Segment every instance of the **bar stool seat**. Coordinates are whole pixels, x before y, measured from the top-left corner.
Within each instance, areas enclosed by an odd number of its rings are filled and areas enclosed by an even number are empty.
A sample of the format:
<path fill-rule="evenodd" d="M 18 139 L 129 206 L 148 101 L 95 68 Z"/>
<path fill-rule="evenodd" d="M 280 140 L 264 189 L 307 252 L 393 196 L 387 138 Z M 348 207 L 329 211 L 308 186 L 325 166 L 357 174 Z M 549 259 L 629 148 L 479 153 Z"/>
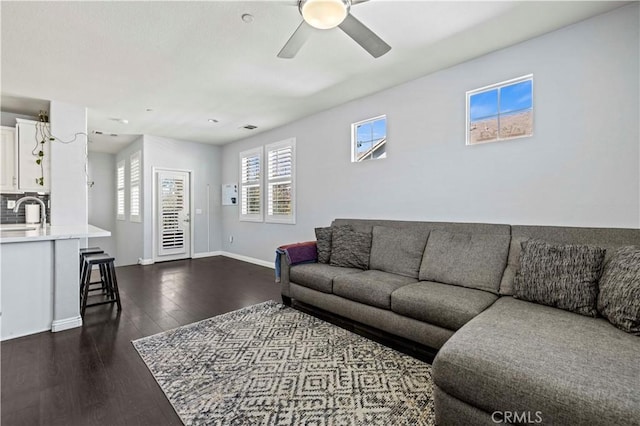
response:
<path fill-rule="evenodd" d="M 85 267 L 86 265 L 84 257 L 91 254 L 100 254 L 105 252 L 99 247 L 90 247 L 88 248 L 83 248 L 79 250 L 80 260 L 80 283 L 83 284 L 84 280 Z"/>
<path fill-rule="evenodd" d="M 119 311 L 121 308 L 121 304 L 117 282 L 115 271 L 114 262 L 115 258 L 106 253 L 84 254 L 84 272 L 80 287 L 81 292 L 80 296 L 81 310 L 81 314 L 84 318 L 86 307 L 112 303 L 116 303 Z M 100 269 L 102 287 L 99 289 L 103 291 L 102 299 L 96 302 L 88 303 L 91 281 L 91 269 L 97 265 Z"/>

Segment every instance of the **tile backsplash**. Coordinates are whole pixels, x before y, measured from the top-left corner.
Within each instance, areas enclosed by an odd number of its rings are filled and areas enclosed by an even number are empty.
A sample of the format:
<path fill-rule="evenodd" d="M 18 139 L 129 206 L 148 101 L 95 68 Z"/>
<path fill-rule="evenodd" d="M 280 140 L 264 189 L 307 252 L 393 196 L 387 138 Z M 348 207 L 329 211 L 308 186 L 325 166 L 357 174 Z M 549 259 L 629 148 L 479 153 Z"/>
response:
<path fill-rule="evenodd" d="M 13 209 L 7 208 L 7 202 L 11 200 L 16 201 L 25 196 L 33 196 L 42 200 L 47 207 L 46 211 L 47 215 L 47 221 L 50 222 L 50 197 L 48 194 L 44 195 L 38 195 L 37 193 L 9 194 L 2 193 L 0 196 L 0 223 L 3 224 L 25 223 L 25 205 L 30 204 L 40 204 L 34 201 L 25 201 L 20 207 L 18 212 L 14 214 Z"/>

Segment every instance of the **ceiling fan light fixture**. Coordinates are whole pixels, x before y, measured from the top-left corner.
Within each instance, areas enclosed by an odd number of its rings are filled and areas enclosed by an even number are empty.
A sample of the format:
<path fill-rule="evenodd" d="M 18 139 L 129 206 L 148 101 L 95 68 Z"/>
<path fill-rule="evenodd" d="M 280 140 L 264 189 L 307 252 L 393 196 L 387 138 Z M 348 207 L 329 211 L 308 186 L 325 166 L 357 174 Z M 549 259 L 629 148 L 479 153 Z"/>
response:
<path fill-rule="evenodd" d="M 343 22 L 349 12 L 351 0 L 301 0 L 299 7 L 304 20 L 310 25 L 319 29 L 328 29 L 335 28 Z"/>

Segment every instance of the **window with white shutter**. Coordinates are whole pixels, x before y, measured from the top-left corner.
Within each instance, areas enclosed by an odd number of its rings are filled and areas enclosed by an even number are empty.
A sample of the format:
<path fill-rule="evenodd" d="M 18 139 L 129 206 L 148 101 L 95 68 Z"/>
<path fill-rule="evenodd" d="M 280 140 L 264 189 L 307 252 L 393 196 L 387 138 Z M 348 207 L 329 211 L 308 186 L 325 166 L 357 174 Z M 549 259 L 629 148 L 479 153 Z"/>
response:
<path fill-rule="evenodd" d="M 263 154 L 262 147 L 254 149 L 240 152 L 240 212 L 239 219 L 242 221 L 263 221 L 262 192 L 262 156 Z"/>
<path fill-rule="evenodd" d="M 130 156 L 130 222 L 141 222 L 141 154 L 139 150 Z"/>
<path fill-rule="evenodd" d="M 117 163 L 116 179 L 117 197 L 116 204 L 117 212 L 117 220 L 125 220 L 125 164 L 124 160 Z"/>
<path fill-rule="evenodd" d="M 265 146 L 267 165 L 267 177 L 266 181 L 267 191 L 267 207 L 266 222 L 279 223 L 295 224 L 295 138 L 286 140 Z"/>

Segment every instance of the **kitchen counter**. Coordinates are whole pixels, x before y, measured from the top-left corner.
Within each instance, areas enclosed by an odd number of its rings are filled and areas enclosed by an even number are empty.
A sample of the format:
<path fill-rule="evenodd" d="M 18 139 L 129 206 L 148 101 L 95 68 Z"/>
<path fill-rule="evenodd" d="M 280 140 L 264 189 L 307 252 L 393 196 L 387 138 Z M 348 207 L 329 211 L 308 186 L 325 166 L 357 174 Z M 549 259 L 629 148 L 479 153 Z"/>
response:
<path fill-rule="evenodd" d="M 5 340 L 49 330 L 55 332 L 82 326 L 79 304 L 79 249 L 86 244 L 86 239 L 94 237 L 109 237 L 112 233 L 91 225 L 69 226 L 49 226 L 45 227 L 24 225 L 0 225 L 0 339 Z"/>
<path fill-rule="evenodd" d="M 12 224 L 8 225 L 0 225 L 0 243 L 16 243 L 32 241 L 41 241 L 67 239 L 82 238 L 107 237 L 111 235 L 110 232 L 91 225 L 69 226 L 48 226 L 43 228 L 39 225 Z"/>

